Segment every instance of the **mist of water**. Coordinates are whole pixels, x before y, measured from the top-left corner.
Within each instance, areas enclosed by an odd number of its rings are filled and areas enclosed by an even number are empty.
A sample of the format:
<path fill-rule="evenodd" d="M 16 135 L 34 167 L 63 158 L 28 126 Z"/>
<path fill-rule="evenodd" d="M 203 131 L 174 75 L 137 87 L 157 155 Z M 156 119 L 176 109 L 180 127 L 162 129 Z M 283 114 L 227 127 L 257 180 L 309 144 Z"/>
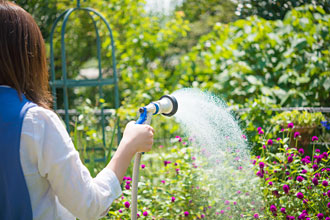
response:
<path fill-rule="evenodd" d="M 232 205 L 235 201 L 242 211 L 252 207 L 248 203 L 254 204 L 257 195 L 254 191 L 257 180 L 252 170 L 252 165 L 250 159 L 250 154 L 247 141 L 238 124 L 228 109 L 225 103 L 219 98 L 209 93 L 206 93 L 196 89 L 182 89 L 173 93 L 179 104 L 178 110 L 175 117 L 180 124 L 186 135 L 194 139 L 193 143 L 197 147 L 195 156 L 204 161 L 202 166 L 203 174 L 207 176 L 207 180 L 211 186 L 210 199 L 216 199 L 219 208 L 224 208 L 221 204 L 230 202 Z M 239 210 L 236 214 L 240 216 Z M 219 215 L 219 219 L 223 219 Z"/>

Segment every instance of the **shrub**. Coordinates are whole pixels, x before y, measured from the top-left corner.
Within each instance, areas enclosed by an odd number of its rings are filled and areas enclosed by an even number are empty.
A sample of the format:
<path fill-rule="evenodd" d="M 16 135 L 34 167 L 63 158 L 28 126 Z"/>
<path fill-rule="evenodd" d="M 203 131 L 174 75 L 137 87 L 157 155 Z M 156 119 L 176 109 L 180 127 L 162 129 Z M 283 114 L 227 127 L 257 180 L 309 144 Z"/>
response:
<path fill-rule="evenodd" d="M 296 110 L 292 110 L 294 111 L 289 111 L 283 112 L 275 116 L 271 119 L 272 124 L 276 125 L 280 125 L 283 127 L 287 127 L 288 123 L 292 123 L 297 127 L 315 127 L 320 125 L 321 121 L 325 121 L 325 118 L 321 112 L 313 113 L 305 112 L 307 111 L 300 112 Z"/>
<path fill-rule="evenodd" d="M 290 11 L 286 16 L 284 20 L 268 21 L 255 16 L 228 24 L 216 24 L 213 31 L 202 37 L 198 44 L 187 55 L 183 57 L 176 73 L 180 79 L 179 83 L 183 86 L 194 86 L 209 90 L 224 97 L 227 102 L 244 104 L 246 99 L 253 100 L 261 95 L 267 102 L 284 106 L 327 106 L 329 98 L 330 79 L 329 64 L 329 43 L 330 39 L 329 28 L 330 15 L 325 13 L 321 7 L 304 6 Z"/>

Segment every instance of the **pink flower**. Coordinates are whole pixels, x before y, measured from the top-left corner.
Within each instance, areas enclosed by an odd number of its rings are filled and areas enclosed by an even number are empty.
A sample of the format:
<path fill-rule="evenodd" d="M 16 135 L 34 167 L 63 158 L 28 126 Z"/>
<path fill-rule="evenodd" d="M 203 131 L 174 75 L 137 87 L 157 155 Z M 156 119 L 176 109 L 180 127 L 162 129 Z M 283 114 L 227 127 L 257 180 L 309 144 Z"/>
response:
<path fill-rule="evenodd" d="M 296 138 L 300 136 L 300 133 L 299 132 L 295 132 L 294 134 L 294 138 Z"/>
<path fill-rule="evenodd" d="M 301 176 L 298 176 L 297 179 L 298 182 L 301 182 L 305 179 Z"/>
<path fill-rule="evenodd" d="M 292 123 L 288 123 L 288 128 L 293 128 L 294 126 L 295 125 L 291 122 Z"/>
<path fill-rule="evenodd" d="M 174 202 L 176 198 L 175 197 L 171 197 L 171 201 Z"/>
<path fill-rule="evenodd" d="M 127 200 L 124 204 L 126 208 L 129 208 L 130 206 L 130 204 Z"/>
<path fill-rule="evenodd" d="M 145 164 L 142 164 L 141 167 L 143 170 L 145 168 Z"/>
<path fill-rule="evenodd" d="M 318 137 L 317 136 L 313 136 L 312 139 L 313 143 L 315 141 L 318 141 Z"/>
<path fill-rule="evenodd" d="M 185 211 L 184 214 L 185 217 L 189 216 L 189 212 L 187 211 Z"/>
<path fill-rule="evenodd" d="M 246 137 L 246 135 L 242 135 L 243 140 L 244 139 L 248 139 Z"/>
<path fill-rule="evenodd" d="M 267 142 L 268 145 L 272 145 L 273 144 L 273 140 L 271 139 L 270 138 Z"/>
<path fill-rule="evenodd" d="M 287 185 L 283 185 L 283 189 L 286 194 L 288 194 L 289 193 L 290 187 Z"/>
<path fill-rule="evenodd" d="M 178 139 L 178 142 L 181 142 L 182 140 L 183 139 L 179 136 L 174 137 Z"/>
<path fill-rule="evenodd" d="M 165 180 L 161 180 L 161 183 L 165 184 Z"/>
<path fill-rule="evenodd" d="M 148 212 L 146 211 L 144 211 L 143 214 L 143 216 L 148 216 Z"/>
<path fill-rule="evenodd" d="M 259 136 L 260 135 L 264 134 L 264 132 L 265 131 L 261 130 L 259 131 L 258 132 Z"/>
<path fill-rule="evenodd" d="M 163 148 L 165 146 L 161 145 L 160 144 L 159 148 Z"/>
<path fill-rule="evenodd" d="M 130 189 L 130 185 L 125 185 L 126 190 L 129 190 Z"/>
<path fill-rule="evenodd" d="M 304 197 L 303 193 L 299 192 L 298 192 L 296 196 L 298 197 L 296 198 L 303 199 Z"/>

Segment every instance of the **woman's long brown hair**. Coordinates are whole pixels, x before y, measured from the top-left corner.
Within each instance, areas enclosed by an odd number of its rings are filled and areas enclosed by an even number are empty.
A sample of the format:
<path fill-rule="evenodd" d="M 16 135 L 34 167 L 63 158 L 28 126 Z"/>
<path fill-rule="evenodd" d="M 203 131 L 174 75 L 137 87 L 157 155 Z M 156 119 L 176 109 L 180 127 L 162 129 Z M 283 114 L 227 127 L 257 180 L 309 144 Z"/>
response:
<path fill-rule="evenodd" d="M 45 44 L 40 30 L 32 16 L 23 9 L 15 4 L 4 0 L 0 0 L 0 85 L 7 85 L 17 90 L 20 97 L 23 93 L 27 99 L 45 108 L 50 108 L 52 102 L 52 98 L 49 91 L 47 61 L 46 59 Z"/>

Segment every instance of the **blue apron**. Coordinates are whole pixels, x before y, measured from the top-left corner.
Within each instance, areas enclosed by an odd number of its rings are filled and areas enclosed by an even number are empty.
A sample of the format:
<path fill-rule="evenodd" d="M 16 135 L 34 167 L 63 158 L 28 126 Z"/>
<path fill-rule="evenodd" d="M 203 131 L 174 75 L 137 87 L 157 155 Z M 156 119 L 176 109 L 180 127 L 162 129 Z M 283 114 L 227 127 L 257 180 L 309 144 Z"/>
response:
<path fill-rule="evenodd" d="M 20 142 L 23 120 L 26 113 L 29 108 L 36 106 L 37 105 L 29 101 L 22 95 L 22 100 L 20 100 L 17 91 L 11 88 L 4 87 L 0 87 L 0 104 L 1 102 L 0 111 L 0 220 L 12 220 L 33 219 L 31 203 L 28 190 L 21 165 L 20 156 Z"/>

